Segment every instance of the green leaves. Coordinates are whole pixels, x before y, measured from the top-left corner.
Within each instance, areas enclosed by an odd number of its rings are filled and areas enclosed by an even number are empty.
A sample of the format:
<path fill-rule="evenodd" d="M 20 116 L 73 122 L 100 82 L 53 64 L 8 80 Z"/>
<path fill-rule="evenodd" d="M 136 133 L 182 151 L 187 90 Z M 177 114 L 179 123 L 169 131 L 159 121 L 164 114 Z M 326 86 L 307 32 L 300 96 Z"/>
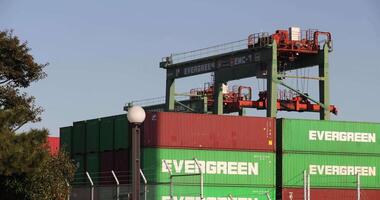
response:
<path fill-rule="evenodd" d="M 41 120 L 40 115 L 43 111 L 41 107 L 35 105 L 35 98 L 19 90 L 29 87 L 32 82 L 37 81 L 46 77 L 46 73 L 42 70 L 49 64 L 40 64 L 35 62 L 26 41 L 22 43 L 11 31 L 0 31 L 0 199 L 25 200 L 39 200 L 64 199 L 68 194 L 68 187 L 66 183 L 72 181 L 75 171 L 75 167 L 73 163 L 67 155 L 61 152 L 56 156 L 51 156 L 47 149 L 47 139 L 48 131 L 45 129 L 39 130 L 35 129 L 25 132 L 16 134 L 17 130 L 27 123 L 37 122 Z"/>
<path fill-rule="evenodd" d="M 41 120 L 40 115 L 43 111 L 41 107 L 39 107 L 34 104 L 35 98 L 27 95 L 26 93 L 22 93 L 16 88 L 12 87 L 8 85 L 6 86 L 0 86 L 0 129 L 8 129 L 14 131 L 18 129 L 25 124 L 29 122 L 37 122 Z"/>
<path fill-rule="evenodd" d="M 49 64 L 39 64 L 35 62 L 33 56 L 29 54 L 30 50 L 27 46 L 27 42 L 21 43 L 17 36 L 14 36 L 12 31 L 0 31 L 0 84 L 8 84 L 14 87 L 22 87 L 24 88 L 29 86 L 31 82 L 37 81 L 46 77 L 46 73 L 42 70 Z"/>

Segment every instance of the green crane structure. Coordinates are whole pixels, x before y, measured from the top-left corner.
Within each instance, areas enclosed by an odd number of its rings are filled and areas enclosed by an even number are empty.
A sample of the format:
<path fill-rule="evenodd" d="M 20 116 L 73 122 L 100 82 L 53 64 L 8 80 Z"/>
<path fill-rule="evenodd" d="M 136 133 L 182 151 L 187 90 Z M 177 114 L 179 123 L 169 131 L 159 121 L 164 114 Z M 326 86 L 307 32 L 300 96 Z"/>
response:
<path fill-rule="evenodd" d="M 193 76 L 210 72 L 214 73 L 214 99 L 213 114 L 223 114 L 223 84 L 233 80 L 252 77 L 259 77 L 267 79 L 267 88 L 266 117 L 276 117 L 279 105 L 277 96 L 278 92 L 278 86 L 281 85 L 293 91 L 303 97 L 320 106 L 319 112 L 321 120 L 329 120 L 331 111 L 330 107 L 329 86 L 329 54 L 332 50 L 332 42 L 330 33 L 310 29 L 304 32 L 300 31 L 298 27 L 292 27 L 288 30 L 277 30 L 275 34 L 261 33 L 250 35 L 248 39 L 204 49 L 178 54 L 173 54 L 169 57 L 165 57 L 160 63 L 160 67 L 166 70 L 166 86 L 165 111 L 175 111 L 175 103 L 186 104 L 187 101 L 179 102 L 175 100 L 176 93 L 175 88 L 176 79 Z M 312 77 L 319 81 L 319 100 L 313 99 L 308 95 L 286 84 L 283 79 L 287 78 L 284 72 L 305 68 L 312 67 L 317 65 L 319 69 L 319 77 Z M 220 49 L 227 45 L 233 45 L 236 43 L 244 43 L 245 47 L 237 50 L 225 50 L 221 53 L 215 53 L 215 50 Z M 194 59 L 178 59 L 178 57 L 185 57 L 195 55 Z M 323 42 L 318 37 L 325 34 L 326 38 Z M 210 56 L 210 51 L 214 53 Z"/>

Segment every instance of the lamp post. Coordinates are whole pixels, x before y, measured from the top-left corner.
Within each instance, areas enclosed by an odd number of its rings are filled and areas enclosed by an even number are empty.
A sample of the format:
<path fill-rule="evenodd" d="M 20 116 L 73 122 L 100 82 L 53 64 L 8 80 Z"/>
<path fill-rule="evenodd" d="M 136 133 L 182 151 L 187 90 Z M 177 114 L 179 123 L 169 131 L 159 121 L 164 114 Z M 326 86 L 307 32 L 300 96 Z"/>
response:
<path fill-rule="evenodd" d="M 138 106 L 133 106 L 128 108 L 128 111 L 127 116 L 128 120 L 132 125 L 132 162 L 133 160 L 132 169 L 132 200 L 140 200 L 140 127 L 141 123 L 145 120 L 146 115 L 144 110 L 142 107 Z"/>

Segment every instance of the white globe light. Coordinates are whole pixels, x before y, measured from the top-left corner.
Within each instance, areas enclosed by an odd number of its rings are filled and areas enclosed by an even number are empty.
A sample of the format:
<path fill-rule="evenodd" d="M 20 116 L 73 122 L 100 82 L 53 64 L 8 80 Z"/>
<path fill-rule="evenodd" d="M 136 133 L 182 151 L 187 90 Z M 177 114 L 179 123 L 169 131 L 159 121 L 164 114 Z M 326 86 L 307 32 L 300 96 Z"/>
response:
<path fill-rule="evenodd" d="M 146 115 L 144 109 L 142 107 L 138 106 L 133 106 L 129 108 L 128 109 L 127 118 L 130 123 L 142 123 L 145 119 Z"/>

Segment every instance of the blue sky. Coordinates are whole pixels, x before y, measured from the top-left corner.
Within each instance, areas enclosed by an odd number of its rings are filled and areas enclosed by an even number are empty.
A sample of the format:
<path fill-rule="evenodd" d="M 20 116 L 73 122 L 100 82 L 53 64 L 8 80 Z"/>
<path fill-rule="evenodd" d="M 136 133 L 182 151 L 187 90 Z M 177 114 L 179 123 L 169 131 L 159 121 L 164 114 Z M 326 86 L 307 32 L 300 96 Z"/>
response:
<path fill-rule="evenodd" d="M 23 40 L 27 40 L 37 61 L 51 64 L 45 69 L 49 76 L 25 91 L 37 98 L 37 103 L 45 109 L 42 123 L 25 126 L 24 129 L 35 127 L 47 127 L 53 135 L 58 135 L 59 127 L 70 125 L 75 121 L 123 113 L 122 108 L 127 101 L 163 96 L 165 91 L 165 73 L 158 65 L 161 58 L 171 53 L 196 49 L 245 38 L 251 33 L 263 31 L 272 33 L 277 29 L 285 29 L 290 26 L 299 26 L 304 29 L 311 28 L 332 32 L 334 43 L 334 52 L 330 54 L 331 102 L 339 107 L 341 113 L 333 119 L 356 121 L 373 121 L 380 122 L 380 80 L 379 76 L 380 60 L 380 4 L 377 0 L 339 1 L 320 0 L 316 2 L 300 0 L 284 1 L 218 1 L 214 0 L 202 1 L 98 1 L 88 0 L 78 1 L 70 0 L 60 1 L 38 0 L 30 1 L 0 0 L 0 29 L 12 29 Z M 185 92 L 192 88 L 202 87 L 204 81 L 209 81 L 209 74 L 204 76 L 182 79 L 177 82 L 177 92 Z M 296 114 L 280 113 L 281 117 L 299 117 L 318 118 L 317 114 Z M 254 78 L 232 82 L 238 84 L 250 85 L 257 90 L 257 82 Z M 253 115 L 263 115 L 263 112 L 251 111 Z"/>

